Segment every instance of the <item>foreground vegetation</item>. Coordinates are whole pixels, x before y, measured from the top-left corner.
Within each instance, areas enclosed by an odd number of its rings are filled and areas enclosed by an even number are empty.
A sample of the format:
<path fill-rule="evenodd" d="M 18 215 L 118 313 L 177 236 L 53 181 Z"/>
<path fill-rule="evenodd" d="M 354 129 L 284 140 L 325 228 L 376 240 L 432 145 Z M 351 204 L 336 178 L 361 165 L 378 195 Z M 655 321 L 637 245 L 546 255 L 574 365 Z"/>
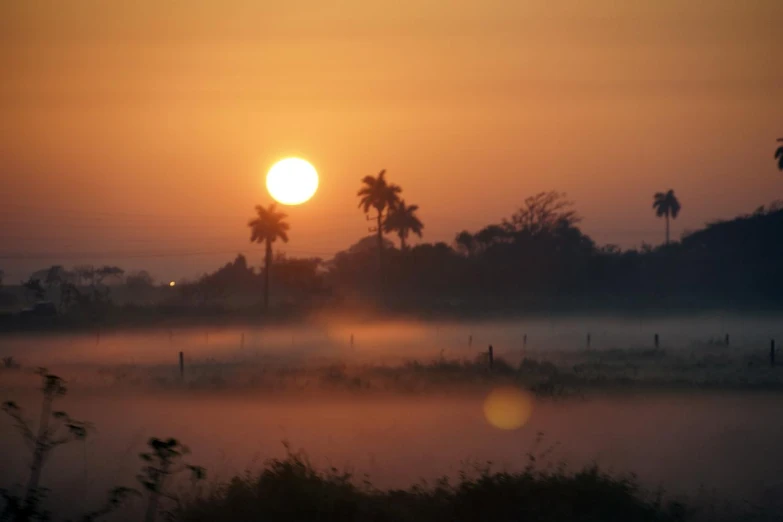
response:
<path fill-rule="evenodd" d="M 228 522 L 316 520 L 357 522 L 498 521 L 507 522 L 528 520 L 549 521 L 724 521 L 735 520 L 763 522 L 781 519 L 775 508 L 736 507 L 698 499 L 673 499 L 661 490 L 654 493 L 641 488 L 635 477 L 609 473 L 595 465 L 576 470 L 550 462 L 550 450 L 528 456 L 528 463 L 521 471 L 497 471 L 490 464 L 464 469 L 455 480 L 443 478 L 432 483 L 419 483 L 405 489 L 382 490 L 374 487 L 367 477 L 360 481 L 347 472 L 334 469 L 320 470 L 313 467 L 304 453 L 288 450 L 286 458 L 268 460 L 262 469 L 205 486 L 206 470 L 188 461 L 189 448 L 173 438 L 150 438 L 147 450 L 139 455 L 142 465 L 135 485 L 124 484 L 110 488 L 105 505 L 95 507 L 77 506 L 85 514 L 65 520 L 58 512 L 58 507 L 73 512 L 76 506 L 48 506 L 47 489 L 40 474 L 50 454 L 59 446 L 91 436 L 93 426 L 54 409 L 52 404 L 67 394 L 66 382 L 42 368 L 38 371 L 43 397 L 38 427 L 29 422 L 23 410 L 15 402 L 4 402 L 3 409 L 32 453 L 28 475 L 2 478 L 0 485 L 0 521 L 29 522 L 33 520 L 95 522 L 99 520 L 130 520 L 188 522 L 224 521 Z M 554 363 L 524 359 L 517 369 L 496 358 L 490 371 L 486 359 L 478 358 L 474 361 L 455 362 L 411 363 L 394 369 L 374 370 L 447 379 L 510 380 L 519 384 L 526 378 L 535 378 L 531 389 L 541 395 L 561 394 L 564 388 L 549 387 L 560 371 Z M 323 375 L 322 386 L 364 389 L 344 368 L 332 366 Z M 663 357 L 663 351 L 638 352 L 616 351 L 609 353 L 615 362 Z M 33 375 L 7 357 L 0 374 Z"/>
<path fill-rule="evenodd" d="M 614 477 L 593 466 L 573 473 L 561 468 L 543 470 L 537 469 L 534 457 L 526 469 L 518 473 L 494 472 L 488 467 L 471 473 L 464 472 L 454 484 L 443 478 L 432 485 L 422 484 L 403 490 L 378 490 L 366 481 L 360 486 L 353 481 L 351 475 L 334 469 L 323 472 L 314 469 L 303 454 L 290 452 L 286 459 L 269 461 L 261 474 L 237 477 L 185 505 L 174 519 L 184 522 L 209 522 L 213 521 L 240 522 L 262 520 L 286 522 L 306 520 L 360 522 L 368 521 L 401 522 L 458 521 L 512 521 L 535 520 L 544 522 L 613 521 L 686 521 L 692 513 L 681 503 L 649 497 L 631 477 Z"/>

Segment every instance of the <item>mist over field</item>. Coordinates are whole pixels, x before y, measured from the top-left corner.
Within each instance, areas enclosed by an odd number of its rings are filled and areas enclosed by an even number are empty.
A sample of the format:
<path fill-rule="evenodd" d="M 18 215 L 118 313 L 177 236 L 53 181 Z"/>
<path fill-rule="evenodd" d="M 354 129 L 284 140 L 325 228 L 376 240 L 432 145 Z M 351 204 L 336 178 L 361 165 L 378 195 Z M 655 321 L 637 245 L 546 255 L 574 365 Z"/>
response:
<path fill-rule="evenodd" d="M 59 403 L 71 416 L 91 422 L 96 430 L 87 440 L 60 448 L 47 464 L 42 481 L 51 489 L 50 502 L 67 510 L 98 502 L 108 485 L 133 485 L 140 453 L 151 436 L 174 437 L 191 447 L 190 460 L 206 468 L 214 481 L 261 467 L 266 459 L 286 456 L 284 442 L 307 453 L 315 467 L 348 469 L 382 487 L 402 487 L 419 480 L 458 476 L 460 471 L 491 461 L 496 469 L 522 470 L 533 453 L 542 465 L 579 467 L 595 462 L 618 473 L 636 473 L 644 486 L 713 503 L 717 501 L 754 502 L 774 510 L 781 486 L 779 462 L 783 459 L 783 420 L 778 411 L 783 392 L 783 376 L 767 363 L 770 338 L 783 339 L 783 324 L 777 316 L 748 317 L 725 313 L 692 317 L 623 319 L 584 317 L 485 322 L 338 321 L 333 318 L 280 327 L 184 328 L 47 335 L 20 334 L 0 340 L 0 354 L 19 363 L 21 368 L 0 370 L 0 394 L 35 413 L 41 398 L 33 368 L 42 366 L 67 380 L 68 394 Z M 528 390 L 532 408 L 520 429 L 500 430 L 486 416 L 485 401 L 492 390 L 510 385 Z M 28 458 L 11 422 L 0 422 L 0 468 L 6 477 L 23 476 Z M 491 371 L 484 354 L 491 343 L 496 363 Z M 180 375 L 178 352 L 184 353 L 184 375 Z"/>

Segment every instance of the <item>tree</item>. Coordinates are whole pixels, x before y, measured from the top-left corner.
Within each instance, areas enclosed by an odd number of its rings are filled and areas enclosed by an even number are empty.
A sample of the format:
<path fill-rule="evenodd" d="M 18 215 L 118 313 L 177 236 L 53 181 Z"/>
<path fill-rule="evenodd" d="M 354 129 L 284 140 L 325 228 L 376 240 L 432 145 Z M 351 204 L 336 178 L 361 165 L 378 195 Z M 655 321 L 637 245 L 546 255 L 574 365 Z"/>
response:
<path fill-rule="evenodd" d="M 278 238 L 287 243 L 288 239 L 287 232 L 290 228 L 289 224 L 284 221 L 287 217 L 285 213 L 277 211 L 276 204 L 272 203 L 267 209 L 260 205 L 255 206 L 257 217 L 249 221 L 248 225 L 251 229 L 251 234 L 250 241 L 257 243 L 266 243 L 265 268 L 264 307 L 268 309 L 270 278 L 270 269 L 272 262 L 272 245 Z"/>
<path fill-rule="evenodd" d="M 396 232 L 400 240 L 401 250 L 405 251 L 407 249 L 406 244 L 406 240 L 410 232 L 412 232 L 421 238 L 424 226 L 415 214 L 419 207 L 416 205 L 407 206 L 404 200 L 399 200 L 398 204 L 388 214 L 387 218 L 384 223 L 384 232 L 389 233 Z"/>
<path fill-rule="evenodd" d="M 184 471 L 189 471 L 194 482 L 205 478 L 205 471 L 203 467 L 189 464 L 182 460 L 189 454 L 189 449 L 174 438 L 165 439 L 151 438 L 148 442 L 149 451 L 139 455 L 144 463 L 141 473 L 136 477 L 148 494 L 147 510 L 144 518 L 145 522 L 154 522 L 159 509 L 160 499 L 169 499 L 179 503 L 179 499 L 167 492 L 167 483 L 171 476 Z"/>
<path fill-rule="evenodd" d="M 506 226 L 517 232 L 526 232 L 532 235 L 564 228 L 571 227 L 582 220 L 572 208 L 574 203 L 566 198 L 566 194 L 554 191 L 540 193 L 525 199 L 522 206 L 512 216 L 510 222 L 505 222 Z"/>
<path fill-rule="evenodd" d="M 776 150 L 775 155 L 775 157 L 778 161 L 778 168 L 783 171 L 783 146 L 779 146 Z M 780 142 L 783 142 L 783 138 L 780 138 L 776 141 Z"/>
<path fill-rule="evenodd" d="M 380 171 L 377 177 L 366 176 L 361 180 L 364 186 L 356 193 L 360 198 L 359 206 L 369 218 L 369 212 L 372 207 L 378 212 L 375 218 L 377 223 L 376 227 L 379 265 L 379 270 L 383 273 L 383 253 L 384 211 L 389 210 L 394 210 L 397 206 L 399 202 L 399 195 L 401 188 L 394 184 L 390 184 L 385 181 L 385 169 Z"/>
<path fill-rule="evenodd" d="M 457 248 L 459 252 L 469 257 L 473 254 L 475 250 L 476 244 L 473 234 L 466 230 L 462 230 L 455 238 L 455 243 Z"/>
<path fill-rule="evenodd" d="M 96 272 L 93 265 L 78 265 L 73 267 L 73 271 L 77 279 L 76 284 L 84 286 L 88 285 L 92 286 L 94 284 Z"/>
<path fill-rule="evenodd" d="M 24 287 L 26 294 L 32 294 L 35 300 L 42 300 L 45 296 L 45 290 L 39 279 L 35 279 L 31 277 L 26 281 L 22 283 L 23 288 Z"/>
<path fill-rule="evenodd" d="M 665 193 L 659 192 L 654 195 L 653 209 L 655 209 L 657 217 L 665 217 L 666 223 L 666 245 L 668 245 L 670 240 L 670 233 L 669 218 L 676 219 L 679 213 L 681 206 L 672 189 L 670 189 Z"/>
<path fill-rule="evenodd" d="M 117 280 L 121 280 L 125 272 L 121 267 L 105 265 L 95 270 L 95 279 L 98 285 L 102 285 L 105 279 L 109 278 L 113 278 Z"/>
<path fill-rule="evenodd" d="M 40 413 L 40 419 L 37 431 L 26 420 L 22 410 L 15 402 L 9 401 L 2 404 L 2 411 L 12 418 L 16 428 L 22 435 L 25 443 L 32 453 L 29 478 L 21 496 L 15 497 L 3 491 L 7 505 L 4 512 L 0 512 L 0 520 L 6 520 L 5 515 L 16 515 L 15 520 L 29 520 L 40 514 L 39 507 L 44 491 L 39 486 L 41 473 L 48 456 L 57 447 L 70 442 L 85 439 L 89 426 L 86 422 L 75 420 L 63 411 L 52 411 L 53 402 L 67 393 L 67 389 L 63 380 L 55 375 L 48 373 L 46 369 L 40 367 L 37 373 L 42 377 L 43 400 Z"/>
<path fill-rule="evenodd" d="M 125 283 L 129 289 L 148 289 L 154 287 L 154 280 L 148 272 L 144 270 L 141 270 L 136 272 L 132 272 L 127 275 Z"/>

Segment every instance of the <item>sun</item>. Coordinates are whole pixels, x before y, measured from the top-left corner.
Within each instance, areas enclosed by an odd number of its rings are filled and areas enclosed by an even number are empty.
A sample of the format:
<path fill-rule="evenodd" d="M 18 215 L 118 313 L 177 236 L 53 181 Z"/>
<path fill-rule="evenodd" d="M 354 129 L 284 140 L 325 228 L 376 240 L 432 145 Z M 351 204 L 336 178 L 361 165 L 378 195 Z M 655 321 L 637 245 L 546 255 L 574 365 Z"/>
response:
<path fill-rule="evenodd" d="M 310 163 L 300 158 L 286 158 L 274 164 L 269 171 L 266 178 L 266 185 L 269 192 L 277 202 L 287 205 L 299 205 L 309 200 L 315 193 L 318 187 L 319 181 L 318 173 Z"/>

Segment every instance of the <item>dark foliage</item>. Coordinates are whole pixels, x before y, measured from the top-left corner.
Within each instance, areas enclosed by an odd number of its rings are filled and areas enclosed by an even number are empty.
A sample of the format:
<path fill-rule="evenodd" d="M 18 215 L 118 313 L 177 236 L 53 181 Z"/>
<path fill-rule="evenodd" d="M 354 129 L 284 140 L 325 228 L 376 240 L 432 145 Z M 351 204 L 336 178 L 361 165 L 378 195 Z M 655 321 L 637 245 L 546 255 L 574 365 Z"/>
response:
<path fill-rule="evenodd" d="M 365 480 L 361 486 L 356 485 L 350 474 L 333 469 L 323 473 L 314 469 L 302 453 L 290 453 L 287 459 L 269 461 L 260 476 L 236 477 L 207 496 L 196 500 L 186 506 L 176 519 L 185 522 L 222 520 L 228 522 L 263 520 L 274 522 L 316 520 L 325 522 L 362 521 L 406 522 L 441 521 L 517 521 L 526 520 L 575 522 L 582 521 L 666 521 L 685 520 L 687 513 L 682 504 L 672 503 L 664 506 L 660 501 L 649 500 L 633 479 L 610 476 L 593 467 L 572 473 L 560 468 L 546 471 L 537 470 L 533 465 L 518 473 L 493 472 L 487 468 L 464 474 L 454 485 L 443 479 L 430 486 L 422 483 L 405 490 L 380 491 Z"/>

